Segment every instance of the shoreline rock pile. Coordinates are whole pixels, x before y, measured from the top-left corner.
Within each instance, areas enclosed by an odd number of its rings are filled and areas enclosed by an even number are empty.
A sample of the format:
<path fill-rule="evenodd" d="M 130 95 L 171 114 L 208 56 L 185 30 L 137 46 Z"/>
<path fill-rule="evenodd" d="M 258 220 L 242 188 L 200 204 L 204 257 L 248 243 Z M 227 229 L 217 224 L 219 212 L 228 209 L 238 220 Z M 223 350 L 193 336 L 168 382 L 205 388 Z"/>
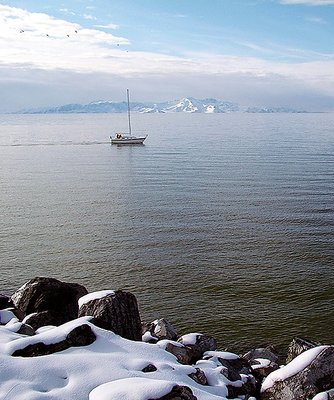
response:
<path fill-rule="evenodd" d="M 147 343 L 160 348 L 176 357 L 176 362 L 184 366 L 192 366 L 191 372 L 187 375 L 200 387 L 226 387 L 226 396 L 204 397 L 215 399 L 234 398 L 269 400 L 274 399 L 283 400 L 317 400 L 334 399 L 334 346 L 325 345 L 300 338 L 295 338 L 290 345 L 285 365 L 280 367 L 278 353 L 273 346 L 253 349 L 242 355 L 217 350 L 217 343 L 214 337 L 200 333 L 192 333 L 179 337 L 171 323 L 163 318 L 147 323 L 141 321 L 136 297 L 131 293 L 120 290 L 89 293 L 83 285 L 62 282 L 53 278 L 37 277 L 26 283 L 11 296 L 0 295 L 0 331 L 5 328 L 22 336 L 36 337 L 35 341 L 13 351 L 10 357 L 38 357 L 58 353 L 70 348 L 88 346 L 95 342 L 97 338 L 93 326 L 112 332 L 130 341 Z M 38 334 L 54 326 L 59 326 L 80 318 L 84 321 L 55 342 L 38 341 Z M 157 397 L 148 397 L 147 400 L 196 400 L 197 398 L 190 387 L 175 384 L 168 393 Z M 144 373 L 159 373 L 156 365 L 149 363 L 140 370 Z M 110 400 L 118 398 L 110 396 Z"/>

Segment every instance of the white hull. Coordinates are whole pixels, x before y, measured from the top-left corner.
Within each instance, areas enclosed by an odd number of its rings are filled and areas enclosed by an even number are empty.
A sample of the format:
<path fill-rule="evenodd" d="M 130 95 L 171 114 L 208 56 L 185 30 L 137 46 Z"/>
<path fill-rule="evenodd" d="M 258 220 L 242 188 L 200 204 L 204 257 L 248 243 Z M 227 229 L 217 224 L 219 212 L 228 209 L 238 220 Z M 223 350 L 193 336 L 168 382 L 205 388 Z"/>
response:
<path fill-rule="evenodd" d="M 117 145 L 124 144 L 143 144 L 143 143 L 147 136 L 142 137 L 128 136 L 120 135 L 120 137 L 117 137 L 117 135 L 114 137 L 110 137 L 111 141 L 111 144 L 119 144 Z"/>

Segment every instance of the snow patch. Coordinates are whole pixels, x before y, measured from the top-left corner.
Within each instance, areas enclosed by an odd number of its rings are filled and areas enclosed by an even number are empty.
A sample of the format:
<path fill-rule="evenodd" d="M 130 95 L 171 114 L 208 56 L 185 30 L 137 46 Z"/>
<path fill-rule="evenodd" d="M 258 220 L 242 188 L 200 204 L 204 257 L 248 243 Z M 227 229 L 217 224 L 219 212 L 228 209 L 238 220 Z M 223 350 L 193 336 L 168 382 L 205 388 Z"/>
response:
<path fill-rule="evenodd" d="M 80 309 L 82 306 L 90 301 L 98 299 L 105 297 L 109 295 L 114 295 L 115 293 L 115 291 L 111 290 L 101 290 L 103 291 L 99 291 L 93 292 L 79 298 L 78 303 Z"/>
<path fill-rule="evenodd" d="M 89 396 L 89 400 L 145 400 L 162 397 L 169 393 L 176 384 L 173 382 L 161 380 L 153 380 L 145 378 L 140 378 L 136 377 L 134 378 L 128 378 L 119 380 L 116 382 L 110 382 L 102 385 L 94 389 Z"/>
<path fill-rule="evenodd" d="M 7 309 L 3 309 L 5 310 L 0 310 L 0 324 L 4 325 L 6 324 L 13 319 L 15 319 L 17 322 L 18 320 L 14 313 L 11 311 Z"/>
<path fill-rule="evenodd" d="M 156 341 L 158 341 L 158 338 L 151 335 L 152 334 L 148 331 L 146 331 L 142 336 L 142 341 L 145 342 L 149 342 L 153 340 Z"/>
<path fill-rule="evenodd" d="M 252 364 L 252 369 L 255 370 L 261 368 L 265 368 L 269 366 L 271 362 L 270 360 L 262 358 L 257 358 L 253 360 L 259 362 L 259 364 Z"/>
<path fill-rule="evenodd" d="M 205 358 L 206 357 L 212 357 L 219 358 L 227 360 L 233 360 L 241 358 L 236 354 L 230 352 L 220 351 L 208 351 L 204 353 Z"/>
<path fill-rule="evenodd" d="M 183 335 L 180 339 L 183 345 L 187 346 L 188 345 L 195 345 L 198 337 L 200 336 L 204 336 L 200 333 L 188 333 L 190 334 Z"/>

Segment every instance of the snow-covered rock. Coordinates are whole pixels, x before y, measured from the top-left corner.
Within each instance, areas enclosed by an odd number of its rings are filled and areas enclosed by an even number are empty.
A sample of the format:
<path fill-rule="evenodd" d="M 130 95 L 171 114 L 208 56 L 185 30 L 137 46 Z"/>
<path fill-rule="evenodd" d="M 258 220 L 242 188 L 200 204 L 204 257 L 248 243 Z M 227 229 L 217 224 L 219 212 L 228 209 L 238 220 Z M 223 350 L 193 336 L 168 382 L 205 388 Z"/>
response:
<path fill-rule="evenodd" d="M 142 329 L 140 316 L 136 297 L 131 293 L 119 290 L 115 291 L 107 291 L 90 294 L 79 301 L 81 305 L 79 311 L 78 316 L 92 316 L 93 318 L 92 322 L 99 327 L 110 330 L 126 338 L 133 340 L 142 340 Z"/>
<path fill-rule="evenodd" d="M 318 346 L 306 351 L 295 358 L 287 365 L 269 374 L 262 383 L 261 392 L 261 399 L 266 400 L 272 399 L 283 400 L 291 400 L 312 398 L 325 389 L 330 389 L 334 387 L 334 346 Z"/>
<path fill-rule="evenodd" d="M 25 284 L 14 293 L 11 298 L 16 308 L 20 310 L 25 316 L 32 313 L 45 313 L 41 316 L 33 316 L 34 323 L 33 326 L 36 329 L 41 326 L 48 324 L 59 325 L 77 317 L 78 313 L 78 299 L 88 293 L 85 287 L 79 284 L 62 282 L 54 278 L 40 277 L 36 277 Z M 29 320 L 25 321 L 29 324 Z"/>

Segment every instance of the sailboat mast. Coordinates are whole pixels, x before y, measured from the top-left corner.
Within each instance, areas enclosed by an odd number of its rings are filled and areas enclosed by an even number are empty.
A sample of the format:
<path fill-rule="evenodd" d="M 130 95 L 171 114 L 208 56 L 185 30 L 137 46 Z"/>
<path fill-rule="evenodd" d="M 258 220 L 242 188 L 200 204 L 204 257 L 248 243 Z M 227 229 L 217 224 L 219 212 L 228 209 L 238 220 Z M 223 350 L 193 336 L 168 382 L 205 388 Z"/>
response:
<path fill-rule="evenodd" d="M 131 127 L 130 112 L 130 108 L 129 93 L 129 89 L 127 89 L 127 95 L 128 111 L 128 118 L 129 132 L 130 137 L 131 135 Z"/>

